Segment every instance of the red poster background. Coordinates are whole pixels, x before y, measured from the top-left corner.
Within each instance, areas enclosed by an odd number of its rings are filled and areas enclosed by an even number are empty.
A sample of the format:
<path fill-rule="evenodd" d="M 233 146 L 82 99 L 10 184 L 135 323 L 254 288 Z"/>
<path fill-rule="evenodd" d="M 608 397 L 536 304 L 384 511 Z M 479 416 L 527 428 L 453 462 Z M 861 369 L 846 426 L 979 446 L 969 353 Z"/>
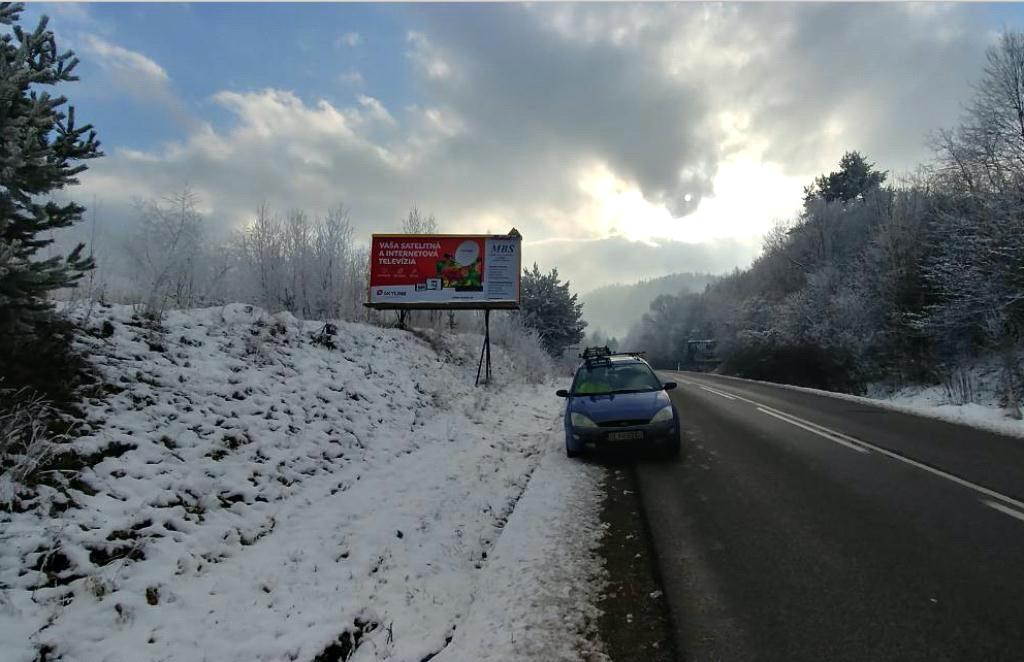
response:
<path fill-rule="evenodd" d="M 373 235 L 371 243 L 370 268 L 370 287 L 384 286 L 413 285 L 424 282 L 427 278 L 438 278 L 437 263 L 446 259 L 446 255 L 453 258 L 459 245 L 466 241 L 474 241 L 478 246 L 479 261 L 478 266 L 481 277 L 484 272 L 485 240 L 487 236 L 413 235 Z M 426 252 L 430 255 L 418 255 L 414 257 L 399 255 L 404 251 Z M 445 272 L 454 278 L 458 277 L 455 272 Z M 439 245 L 437 249 L 433 250 L 434 243 Z M 412 260 L 413 264 L 404 263 Z"/>

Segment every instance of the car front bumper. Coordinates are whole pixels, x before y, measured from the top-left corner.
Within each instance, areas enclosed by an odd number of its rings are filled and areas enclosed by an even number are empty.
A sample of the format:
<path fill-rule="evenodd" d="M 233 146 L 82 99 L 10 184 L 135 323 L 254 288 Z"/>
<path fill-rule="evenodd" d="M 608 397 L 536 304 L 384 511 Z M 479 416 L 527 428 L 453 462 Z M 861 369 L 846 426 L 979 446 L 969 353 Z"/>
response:
<path fill-rule="evenodd" d="M 573 446 L 579 449 L 628 449 L 644 447 L 665 447 L 679 441 L 679 428 L 676 421 L 669 422 L 631 426 L 616 426 L 589 428 L 570 427 L 568 432 Z"/>

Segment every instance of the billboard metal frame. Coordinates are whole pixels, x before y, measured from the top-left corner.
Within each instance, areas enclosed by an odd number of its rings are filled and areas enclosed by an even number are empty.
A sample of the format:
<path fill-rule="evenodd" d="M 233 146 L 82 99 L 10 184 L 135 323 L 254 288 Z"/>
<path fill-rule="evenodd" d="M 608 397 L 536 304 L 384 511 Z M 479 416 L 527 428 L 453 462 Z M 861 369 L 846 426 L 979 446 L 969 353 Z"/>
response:
<path fill-rule="evenodd" d="M 392 238 L 404 240 L 417 239 L 429 240 L 434 239 L 501 239 L 515 238 L 522 242 L 522 235 L 513 227 L 508 234 L 413 234 L 387 233 L 371 235 L 371 262 L 368 266 L 367 283 L 367 300 L 363 305 L 369 308 L 384 310 L 477 310 L 497 309 L 514 310 L 520 307 L 519 299 L 521 295 L 522 267 L 521 242 L 518 255 L 519 259 L 516 269 L 516 300 L 480 301 L 422 302 L 371 302 L 373 265 L 372 260 L 373 241 Z"/>

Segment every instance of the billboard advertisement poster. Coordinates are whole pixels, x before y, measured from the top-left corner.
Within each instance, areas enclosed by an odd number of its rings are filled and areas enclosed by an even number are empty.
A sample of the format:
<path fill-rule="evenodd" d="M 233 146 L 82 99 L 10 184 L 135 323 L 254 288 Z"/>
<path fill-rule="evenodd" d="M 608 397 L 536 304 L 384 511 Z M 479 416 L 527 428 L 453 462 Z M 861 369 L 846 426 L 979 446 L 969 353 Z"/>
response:
<path fill-rule="evenodd" d="M 415 307 L 456 308 L 518 308 L 521 270 L 521 236 L 515 232 L 508 235 L 373 235 L 371 243 L 369 292 L 368 306 L 390 308 Z"/>

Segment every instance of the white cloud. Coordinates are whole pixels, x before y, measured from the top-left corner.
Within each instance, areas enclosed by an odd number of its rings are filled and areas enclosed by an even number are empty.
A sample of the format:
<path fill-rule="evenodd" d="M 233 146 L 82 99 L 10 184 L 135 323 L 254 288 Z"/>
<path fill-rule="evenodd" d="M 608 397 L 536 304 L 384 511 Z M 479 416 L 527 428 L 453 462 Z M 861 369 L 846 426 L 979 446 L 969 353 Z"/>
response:
<path fill-rule="evenodd" d="M 407 35 L 407 40 L 412 48 L 407 52 L 408 56 L 421 71 L 425 72 L 429 78 L 443 80 L 449 78 L 452 73 L 451 67 L 441 52 L 422 32 L 410 31 Z"/>
<path fill-rule="evenodd" d="M 150 84 L 161 85 L 166 84 L 169 79 L 166 71 L 154 61 L 142 54 L 113 44 L 95 35 L 90 34 L 85 37 L 86 46 L 93 53 L 99 56 L 99 61 L 102 66 L 123 76 L 146 82 Z"/>
<path fill-rule="evenodd" d="M 410 205 L 397 196 L 393 187 L 407 177 L 399 166 L 402 156 L 412 163 L 418 155 L 407 143 L 397 142 L 393 153 L 391 145 L 370 139 L 375 127 L 395 122 L 380 101 L 364 95 L 355 107 L 336 107 L 324 100 L 308 104 L 289 91 L 267 89 L 248 93 L 222 91 L 212 99 L 235 118 L 227 131 L 217 131 L 207 123 L 194 129 L 186 139 L 153 151 L 118 151 L 94 163 L 83 177 L 85 189 L 101 198 L 109 208 L 125 205 L 134 196 L 151 197 L 165 194 L 189 182 L 214 211 L 215 219 L 230 225 L 239 223 L 264 199 L 281 209 L 303 206 L 313 211 L 344 201 L 371 217 L 365 229 L 395 217 Z"/>
<path fill-rule="evenodd" d="M 335 42 L 336 46 L 345 46 L 353 48 L 359 45 L 363 40 L 361 35 L 356 32 L 347 32 L 338 36 Z"/>
<path fill-rule="evenodd" d="M 359 103 L 366 111 L 369 116 L 388 125 L 395 125 L 396 121 L 380 101 L 372 97 L 365 95 L 359 95 L 357 99 Z"/>
<path fill-rule="evenodd" d="M 353 69 L 349 69 L 349 70 L 339 75 L 338 79 L 341 83 L 358 87 L 364 86 L 365 82 L 364 78 L 360 71 Z"/>
<path fill-rule="evenodd" d="M 860 149 L 883 168 L 903 169 L 926 157 L 925 131 L 953 122 L 980 66 L 986 35 L 958 6 L 933 13 L 886 6 L 778 5 L 535 5 L 409 7 L 416 29 L 406 34 L 417 97 L 403 109 L 388 109 L 353 69 L 340 78 L 360 91 L 350 106 L 306 99 L 285 90 L 223 90 L 213 98 L 232 118 L 223 130 L 196 122 L 181 141 L 152 152 L 116 153 L 93 164 L 84 179 L 106 203 L 136 195 L 160 195 L 191 181 L 222 222 L 239 223 L 264 199 L 281 209 L 302 206 L 312 211 L 345 201 L 361 235 L 396 227 L 413 204 L 437 216 L 447 231 L 522 230 L 535 254 L 571 278 L 607 282 L 684 270 L 719 270 L 747 262 L 756 251 L 762 232 L 798 208 L 804 183 L 836 163 L 845 149 Z M 101 40 L 92 51 L 124 80 L 146 81 L 170 93 L 167 73 L 150 59 Z"/>
<path fill-rule="evenodd" d="M 86 50 L 109 76 L 112 85 L 142 102 L 160 107 L 167 112 L 180 124 L 188 130 L 195 129 L 200 123 L 175 94 L 172 89 L 170 77 L 165 69 L 153 60 L 141 53 L 124 48 L 93 34 L 85 34 L 84 41 Z"/>

